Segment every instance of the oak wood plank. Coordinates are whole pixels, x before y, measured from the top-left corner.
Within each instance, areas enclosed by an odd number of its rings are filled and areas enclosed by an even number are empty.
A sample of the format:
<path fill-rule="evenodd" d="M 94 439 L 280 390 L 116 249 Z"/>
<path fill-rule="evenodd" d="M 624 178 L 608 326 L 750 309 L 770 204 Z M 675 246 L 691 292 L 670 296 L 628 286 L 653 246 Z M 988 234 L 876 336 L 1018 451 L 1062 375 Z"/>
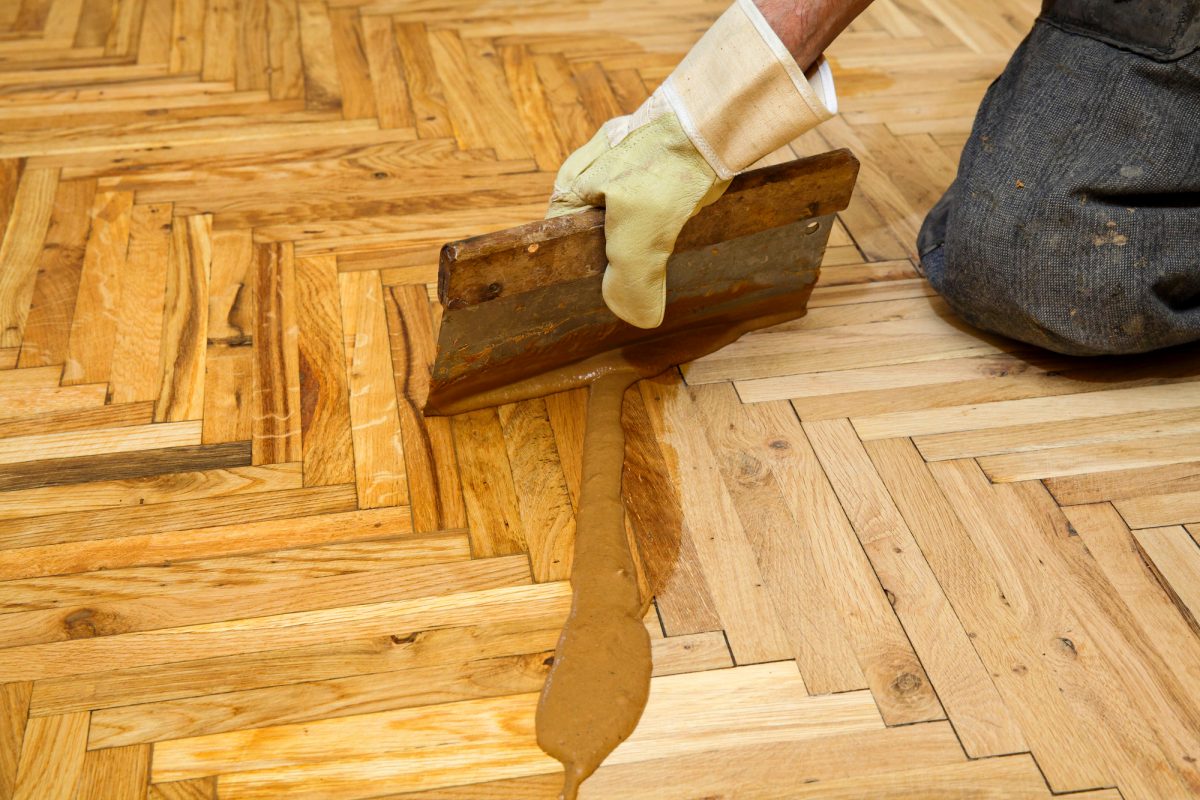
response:
<path fill-rule="evenodd" d="M 200 422 L 196 421 L 131 426 L 94 430 L 77 430 L 9 437 L 0 441 L 0 464 L 7 465 L 29 464 L 56 459 L 126 453 L 180 446 L 198 445 L 200 436 Z"/>
<path fill-rule="evenodd" d="M 299 741 L 299 725 L 260 730 L 258 742 L 250 745 L 247 734 L 236 732 L 157 745 L 155 776 L 171 777 L 222 771 L 234 747 L 243 748 L 241 766 L 257 767 L 257 772 L 242 772 L 222 779 L 233 797 L 253 797 L 297 788 L 297 780 L 319 781 L 325 790 L 352 793 L 363 777 L 348 774 L 348 765 L 370 763 L 378 791 L 431 788 L 461 783 L 464 777 L 494 778 L 559 770 L 555 762 L 539 751 L 532 739 L 533 695 L 512 696 L 381 713 L 306 724 L 308 741 Z M 651 698 L 638 731 L 610 757 L 609 763 L 627 763 L 667 752 L 688 752 L 750 736 L 762 743 L 811 737 L 817 730 L 868 731 L 882 726 L 866 692 L 816 697 L 796 693 L 797 673 L 786 664 L 744 667 L 725 674 L 701 672 L 653 679 Z M 772 730 L 762 724 L 764 709 L 783 703 L 789 710 L 789 724 Z M 436 713 L 445 732 L 442 747 L 426 748 L 431 713 Z M 731 686 L 738 686 L 737 699 L 713 715 L 710 693 L 721 691 L 728 698 Z M 471 751 L 470 760 L 456 768 L 444 758 Z M 316 761 L 317 748 L 324 748 L 324 758 Z"/>
<path fill-rule="evenodd" d="M 83 768 L 89 717 L 87 711 L 68 714 L 30 718 L 26 727 L 18 767 L 13 800 L 71 800 L 75 797 Z"/>
<path fill-rule="evenodd" d="M 215 555 L 211 557 L 64 575 L 22 579 L 0 582 L 0 606 L 4 613 L 61 608 L 72 603 L 134 600 L 152 592 L 162 597 L 196 595 L 208 589 L 224 589 L 232 582 L 254 586 L 285 578 L 304 580 L 463 561 L 469 559 L 469 545 L 465 532 L 446 532 L 414 536 L 403 533 L 365 541 L 335 542 L 230 556 Z"/>
<path fill-rule="evenodd" d="M 381 128 L 396 128 L 415 127 L 416 121 L 407 88 L 405 71 L 391 17 L 365 15 L 360 18 L 364 48 L 369 67 L 374 107 L 377 111 Z"/>
<path fill-rule="evenodd" d="M 342 93 L 334 50 L 332 27 L 327 8 L 323 0 L 297 0 L 302 61 L 303 63 L 305 108 L 316 110 L 342 110 Z"/>
<path fill-rule="evenodd" d="M 352 541 L 390 536 L 407 532 L 407 515 L 381 518 L 366 512 L 354 512 L 355 502 L 349 487 L 323 487 L 305 492 L 317 496 L 296 498 L 297 491 L 286 492 L 294 499 L 305 501 L 298 509 L 288 506 L 293 516 L 277 509 L 268 510 L 260 521 L 219 524 L 193 529 L 184 527 L 91 540 L 35 545 L 0 554 L 0 579 L 5 580 L 85 572 L 96 569 L 111 569 L 209 557 L 224 553 L 232 555 L 262 552 L 283 547 L 338 541 Z M 266 497 L 277 500 L 277 492 Z"/>
<path fill-rule="evenodd" d="M 0 797 L 11 800 L 15 791 L 18 767 L 29 713 L 32 684 L 27 682 L 0 684 Z"/>
<path fill-rule="evenodd" d="M 677 377 L 669 374 L 641 383 L 646 409 L 657 438 L 674 452 L 680 468 L 675 478 L 683 511 L 685 534 L 691 541 L 737 664 L 783 660 L 792 657 L 793 651 L 777 612 L 775 599 L 731 499 L 723 485 L 716 458 L 705 435 L 703 416 Z"/>
<path fill-rule="evenodd" d="M 462 625 L 481 621 L 499 613 L 511 613 L 514 605 L 556 596 L 565 592 L 561 583 L 545 583 L 350 606 L 330 610 L 306 611 L 167 629 L 23 646 L 0 651 L 0 675 L 4 681 L 63 677 L 98 671 L 162 664 L 176 661 L 255 652 L 317 643 L 335 636 L 347 638 L 385 634 L 411 625 L 432 626 Z"/>
<path fill-rule="evenodd" d="M 62 432 L 144 425 L 150 423 L 153 417 L 153 402 L 101 406 L 82 410 L 53 411 L 0 420 L 0 438 Z"/>
<path fill-rule="evenodd" d="M 292 579 L 286 571 L 274 574 L 271 580 L 255 585 L 246 584 L 207 588 L 197 593 L 107 600 L 99 598 L 81 605 L 67 604 L 60 608 L 20 611 L 0 615 L 0 635 L 8 646 L 18 647 L 159 630 L 252 617 L 329 609 L 368 603 L 432 597 L 455 593 L 529 584 L 529 563 L 519 555 L 496 559 L 480 559 L 353 573 L 315 578 Z"/>
<path fill-rule="evenodd" d="M 346 510 L 345 491 L 340 487 L 314 487 L 225 497 L 219 496 L 197 501 L 178 501 L 160 504 L 153 515 L 144 514 L 139 508 L 113 508 L 98 512 L 72 512 L 0 522 L 0 538 L 7 546 L 28 547 L 126 537 L 154 533 L 292 517 Z"/>
<path fill-rule="evenodd" d="M 842 606 L 832 599 L 843 583 L 858 583 L 835 574 L 847 565 L 842 553 L 830 557 L 828 544 L 822 547 L 819 530 L 826 527 L 842 538 L 850 533 L 830 487 L 821 479 L 819 465 L 788 407 L 778 404 L 740 408 L 729 385 L 700 388 L 692 392 L 722 477 L 755 554 L 774 610 L 785 630 L 792 653 L 811 693 L 819 694 L 865 688 L 884 688 L 884 707 L 894 714 L 895 699 L 886 688 L 894 674 L 884 679 L 869 659 L 859 660 L 855 650 L 855 635 L 842 618 Z M 912 693 L 923 679 L 909 680 L 902 684 Z"/>
<path fill-rule="evenodd" d="M 78 800 L 144 800 L 150 775 L 151 747 L 147 745 L 128 745 L 99 750 L 92 749 L 85 754 L 77 796 Z"/>
<path fill-rule="evenodd" d="M 62 379 L 64 385 L 105 382 L 109 380 L 117 331 L 118 317 L 130 230 L 133 196 L 131 192 L 100 192 L 94 198 L 91 227 L 88 238 L 80 280 L 80 289 L 71 323 L 71 334 Z"/>
<path fill-rule="evenodd" d="M 425 25 L 419 22 L 397 22 L 394 27 L 397 44 L 403 65 L 408 92 L 412 103 L 417 133 L 422 139 L 430 139 L 454 137 L 442 84 L 438 74 Z"/>
<path fill-rule="evenodd" d="M 96 189 L 96 181 L 86 180 L 63 181 L 58 184 L 48 229 L 37 265 L 37 274 L 17 366 L 25 368 L 62 363 L 66 360 L 71 324 L 77 300 L 80 279 L 91 222 L 90 213 Z"/>
<path fill-rule="evenodd" d="M 269 85 L 271 99 L 279 100 L 304 97 L 304 79 L 301 35 L 298 16 L 297 0 L 267 0 L 266 20 Z"/>
<path fill-rule="evenodd" d="M 1047 479 L 1044 483 L 1062 506 L 1132 499 L 1151 494 L 1170 494 L 1200 491 L 1200 461 L 1191 461 L 1159 466 L 1073 475 Z"/>
<path fill-rule="evenodd" d="M 79 484 L 95 481 L 117 481 L 176 472 L 249 466 L 250 460 L 249 441 L 217 445 L 188 445 L 121 452 L 48 459 L 0 466 L 0 490 L 7 492 Z M 78 489 L 73 488 L 59 494 L 71 493 L 78 497 Z M 0 495 L 0 504 L 6 500 Z"/>
<path fill-rule="evenodd" d="M 150 505 L 165 502 L 247 492 L 300 488 L 300 471 L 298 465 L 285 464 L 262 467 L 236 466 L 212 467 L 184 458 L 187 471 L 160 472 L 152 466 L 149 474 L 114 478 L 109 470 L 98 470 L 105 478 L 86 482 L 48 480 L 36 488 L 6 489 L 0 496 L 0 519 L 24 518 L 75 510 L 98 509 L 117 506 Z M 240 463 L 248 463 L 248 447 L 244 442 L 240 459 L 237 450 L 214 454 L 198 448 L 190 448 L 193 458 L 228 458 L 232 454 Z M 151 457 L 164 455 L 149 450 L 145 455 Z M 177 450 L 171 456 L 183 455 Z"/>
<path fill-rule="evenodd" d="M 575 536 L 575 518 L 545 405 L 541 398 L 500 406 L 497 410 L 514 486 L 520 488 L 516 496 L 525 540 L 535 580 L 542 581 L 566 580 L 570 576 Z"/>
<path fill-rule="evenodd" d="M 349 640 L 336 638 L 308 645 L 108 671 L 37 682 L 31 705 L 34 714 L 42 715 L 87 709 L 126 708 L 121 714 L 136 712 L 131 706 L 159 703 L 188 707 L 222 703 L 221 696 L 263 691 L 280 695 L 302 690 L 307 683 L 362 676 L 402 673 L 423 674 L 451 671 L 473 660 L 509 657 L 543 651 L 553 646 L 569 607 L 569 595 L 513 609 L 517 613 L 507 618 L 440 628 L 411 627 Z"/>
<path fill-rule="evenodd" d="M 366 508 L 409 504 L 409 495 L 384 301 L 384 292 L 379 273 L 362 271 L 338 274 L 347 377 L 349 388 L 349 410 L 354 451 L 354 469 L 360 507 Z"/>
<path fill-rule="evenodd" d="M 1138 547 L 1164 581 L 1164 587 L 1170 590 L 1177 599 L 1180 611 L 1189 614 L 1193 628 L 1200 627 L 1200 556 L 1200 547 L 1180 525 L 1160 528 L 1136 530 L 1133 535 Z"/>
<path fill-rule="evenodd" d="M 1130 619 L 1128 609 L 1099 574 L 1094 560 L 1069 533 L 1067 522 L 1039 483 L 991 485 L 973 461 L 937 461 L 929 467 L 968 524 L 988 567 L 1001 583 L 1005 597 L 1039 641 L 1045 642 L 1042 658 L 1054 670 L 1071 705 L 1086 724 L 1091 742 L 1108 754 L 1108 768 L 1114 770 L 1118 785 L 1128 785 L 1131 792 L 1171 795 L 1197 779 L 1193 767 L 1178 755 L 1196 748 L 1191 740 L 1199 728 L 1187 721 L 1196 711 L 1170 698 L 1183 696 L 1173 675 Z M 1121 719 L 1121 734 L 1100 719 Z M 1057 648 L 1068 657 L 1051 659 Z M 1146 745 L 1131 746 L 1134 736 Z"/>
<path fill-rule="evenodd" d="M 295 265 L 293 249 L 290 244 L 260 244 L 255 246 L 254 357 L 252 423 L 255 464 L 302 461 L 301 407 L 295 296 Z"/>
<path fill-rule="evenodd" d="M 347 366 L 341 331 L 342 326 L 336 260 L 331 255 L 297 259 L 296 274 L 296 301 L 298 329 L 298 364 L 301 396 L 300 419 L 306 486 L 352 483 L 355 479 Z"/>
<path fill-rule="evenodd" d="M 498 412 L 494 408 L 452 417 L 452 422 L 468 528 L 472 538 L 473 552 L 478 558 L 524 552 L 528 547 L 512 472 Z"/>
<path fill-rule="evenodd" d="M 196 215 L 177 220 L 172 229 L 169 267 L 167 272 L 165 310 L 162 323 L 162 342 L 160 352 L 160 369 L 162 378 L 155 411 L 155 421 L 201 420 L 203 415 L 206 342 L 208 322 L 208 283 L 212 263 L 211 216 Z"/>
<path fill-rule="evenodd" d="M 0 347 L 14 347 L 21 344 L 33 294 L 39 257 L 52 218 L 60 172 L 57 168 L 27 168 L 23 172 L 14 198 L 6 232 L 0 245 Z"/>
<path fill-rule="evenodd" d="M 372 119 L 378 116 L 375 92 L 369 60 L 370 54 L 367 50 L 369 38 L 365 32 L 365 20 L 374 18 L 359 15 L 354 8 L 335 9 L 331 7 L 329 13 L 334 57 L 342 94 L 342 111 L 344 119 Z M 411 119 L 408 124 L 399 126 L 412 128 Z M 388 38 L 392 36 L 389 23 Z M 401 84 L 401 91 L 408 100 Z"/>
<path fill-rule="evenodd" d="M 162 375 L 161 352 L 168 283 L 168 268 L 172 238 L 171 223 L 172 207 L 168 204 L 134 205 L 131 213 L 128 250 L 124 264 L 115 340 L 110 371 L 110 403 L 126 403 L 153 400 L 159 397 Z"/>
<path fill-rule="evenodd" d="M 581 787 L 581 798 L 623 797 L 633 800 L 687 800 L 719 793 L 729 796 L 746 796 L 784 800 L 809 786 L 826 787 L 841 779 L 863 780 L 911 769 L 927 774 L 939 766 L 966 763 L 949 722 L 937 722 L 849 734 L 835 734 L 813 739 L 727 747 L 716 751 L 664 755 L 645 761 L 622 764 L 605 764 Z M 543 775 L 389 796 L 387 800 L 497 800 L 516 796 L 552 800 L 562 786 L 559 775 Z M 713 769 L 714 763 L 737 765 L 735 769 Z M 985 785 L 971 784 L 969 791 L 988 791 Z M 671 775 L 670 781 L 662 781 L 662 775 Z"/>
<path fill-rule="evenodd" d="M 648 595 L 653 595 L 663 629 L 672 639 L 718 631 L 722 628 L 695 545 L 685 531 L 683 506 L 673 477 L 681 470 L 673 452 L 659 442 L 640 390 L 626 391 L 622 416 L 626 445 L 622 479 L 627 526 Z M 556 439 L 559 458 L 575 509 L 578 505 L 587 389 L 578 389 L 544 398 Z"/>
<path fill-rule="evenodd" d="M 424 416 L 422 409 L 428 393 L 429 377 L 436 346 L 429 298 L 424 286 L 403 285 L 386 287 L 384 296 L 403 450 L 415 530 L 422 531 L 469 527 L 464 503 L 452 423 L 448 418 Z"/>
<path fill-rule="evenodd" d="M 1125 470 L 1193 461 L 1200 445 L 1200 432 L 1186 433 L 1073 445 L 1026 452 L 988 456 L 979 459 L 980 465 L 992 480 L 998 482 L 1012 482 L 1112 470 Z"/>
<path fill-rule="evenodd" d="M 956 491 L 943 491 L 941 474 L 936 479 L 909 440 L 888 438 L 864 443 L 871 459 L 985 665 L 1053 789 L 1061 790 L 1113 784 L 1111 763 L 1097 754 L 1101 749 L 1092 730 L 1073 708 L 1074 684 L 1065 682 L 1045 655 L 1041 640 L 1030 642 L 1027 615 L 1017 613 L 1026 608 L 1007 601 L 1014 589 L 1002 583 L 971 533 L 974 526 L 988 524 L 990 518 L 970 505 L 959 504 Z M 1064 693 L 1071 687 L 1071 699 Z"/>
<path fill-rule="evenodd" d="M 804 428 L 821 463 L 851 521 L 881 584 L 936 692 L 969 757 L 975 758 L 1023 752 L 1028 749 L 1020 730 L 1005 705 L 929 565 L 847 419 L 805 423 Z"/>

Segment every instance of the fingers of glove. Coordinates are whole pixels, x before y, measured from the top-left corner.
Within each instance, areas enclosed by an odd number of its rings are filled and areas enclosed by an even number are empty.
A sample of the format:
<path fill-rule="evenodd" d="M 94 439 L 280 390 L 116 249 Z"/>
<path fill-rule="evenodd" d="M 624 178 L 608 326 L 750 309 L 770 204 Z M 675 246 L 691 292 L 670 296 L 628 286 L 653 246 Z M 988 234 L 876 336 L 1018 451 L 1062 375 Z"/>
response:
<path fill-rule="evenodd" d="M 665 309 L 667 264 L 680 230 L 694 211 L 698 199 L 695 192 L 663 192 L 660 186 L 657 192 L 639 191 L 637 186 L 624 185 L 610 190 L 607 198 L 606 223 L 606 250 L 609 260 L 602 284 L 604 301 L 618 317 L 638 327 L 653 328 L 661 324 Z"/>
<path fill-rule="evenodd" d="M 583 210 L 603 203 L 603 197 L 580 195 L 579 179 L 596 161 L 609 151 L 609 141 L 603 127 L 592 138 L 589 142 L 572 153 L 561 166 L 555 178 L 554 187 L 546 217 L 549 218 Z"/>

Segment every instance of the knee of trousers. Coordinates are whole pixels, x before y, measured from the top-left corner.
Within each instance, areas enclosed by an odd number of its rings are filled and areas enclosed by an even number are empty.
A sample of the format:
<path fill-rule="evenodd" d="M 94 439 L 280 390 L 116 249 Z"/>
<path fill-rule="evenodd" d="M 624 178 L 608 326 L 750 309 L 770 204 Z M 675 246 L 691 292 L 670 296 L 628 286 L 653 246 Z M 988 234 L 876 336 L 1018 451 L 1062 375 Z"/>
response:
<path fill-rule="evenodd" d="M 932 284 L 958 314 L 978 327 L 1070 356 L 1138 353 L 1200 339 L 1200 272 L 1193 257 L 1180 256 L 1169 237 L 1179 230 L 1154 211 L 1117 205 L 1092 198 L 1043 193 L 1013 186 L 991 191 L 961 191 L 945 215 L 940 239 L 921 255 L 924 271 Z M 1196 215 L 1180 222 L 1196 225 Z"/>

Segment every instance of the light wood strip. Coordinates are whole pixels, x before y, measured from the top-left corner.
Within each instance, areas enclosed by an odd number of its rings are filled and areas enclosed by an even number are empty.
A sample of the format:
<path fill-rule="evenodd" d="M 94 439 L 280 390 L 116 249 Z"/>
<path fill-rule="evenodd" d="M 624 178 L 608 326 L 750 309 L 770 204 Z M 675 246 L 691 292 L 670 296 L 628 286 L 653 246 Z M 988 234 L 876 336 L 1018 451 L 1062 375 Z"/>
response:
<path fill-rule="evenodd" d="M 12 798 L 16 787 L 18 767 L 22 750 L 22 745 L 27 725 L 32 687 L 30 682 L 3 684 L 0 688 L 0 797 Z"/>
<path fill-rule="evenodd" d="M 144 800 L 150 772 L 151 748 L 147 745 L 129 745 L 100 750 L 90 750 L 85 754 L 77 797 L 80 800 Z"/>
<path fill-rule="evenodd" d="M 159 397 L 162 372 L 161 353 L 172 237 L 171 226 L 172 207 L 168 204 L 134 205 L 131 213 L 128 250 L 123 264 L 121 290 L 111 368 L 109 374 L 111 403 L 127 403 L 154 400 Z"/>
<path fill-rule="evenodd" d="M 1020 453 L 991 456 L 979 459 L 981 466 L 992 480 L 998 482 L 1010 482 L 1112 470 L 1123 470 L 1157 466 L 1194 460 L 1200 446 L 1200 433 L 1185 433 L 1180 435 L 1158 436 L 1092 444 L 1084 444 Z"/>
<path fill-rule="evenodd" d="M 41 488 L 6 491 L 0 494 L 0 519 L 26 518 L 55 513 L 123 506 L 139 506 L 249 492 L 282 490 L 301 487 L 301 472 L 297 464 L 281 464 L 262 467 L 238 467 L 187 472 L 176 472 L 146 477 L 102 480 Z"/>
<path fill-rule="evenodd" d="M 847 419 L 804 424 L 804 428 L 882 584 L 888 588 L 888 599 L 906 632 L 969 756 L 975 758 L 1027 751 L 1022 734 L 1004 704 L 921 551 Z"/>
<path fill-rule="evenodd" d="M 5 234 L 0 245 L 0 347 L 15 347 L 21 344 L 33 294 L 39 254 L 46 236 L 54 207 L 60 170 L 55 168 L 41 169 L 26 169 L 21 175 Z"/>
<path fill-rule="evenodd" d="M 336 261 L 332 256 L 298 259 L 296 269 L 296 299 L 298 328 L 298 362 L 301 397 L 300 418 L 305 469 L 305 485 L 313 486 L 351 483 L 355 481 L 351 421 L 345 352 L 343 347 Z"/>
<path fill-rule="evenodd" d="M 349 410 L 354 451 L 354 467 L 359 506 L 365 508 L 408 504 L 409 498 L 403 448 L 391 362 L 382 283 L 378 272 L 347 272 L 338 275 L 349 392 Z"/>
<path fill-rule="evenodd" d="M 114 637 L 141 631 L 158 631 L 200 624 L 389 601 L 433 597 L 447 594 L 529 584 L 529 567 L 526 559 L 516 556 L 499 559 L 484 559 L 294 580 L 284 571 L 262 584 L 206 588 L 202 593 L 106 601 L 101 598 L 82 606 L 68 604 L 61 608 L 16 612 L 0 615 L 0 635 L 10 647 L 32 646 L 92 637 Z"/>
<path fill-rule="evenodd" d="M 415 536 L 403 534 L 366 541 L 338 542 L 224 557 L 218 556 L 146 566 L 101 570 L 70 575 L 0 582 L 0 608 L 4 613 L 59 608 L 71 603 L 80 603 L 137 599 L 152 590 L 159 597 L 194 595 L 206 588 L 220 590 L 235 582 L 241 585 L 253 586 L 279 579 L 281 575 L 304 580 L 461 561 L 469 559 L 469 545 L 464 531 Z"/>
<path fill-rule="evenodd" d="M 173 225 L 170 252 L 170 263 L 167 273 L 165 311 L 163 318 L 160 366 L 162 378 L 155 411 L 155 421 L 177 422 L 184 420 L 201 420 L 203 411 L 206 341 L 208 322 L 208 282 L 212 264 L 211 217 L 198 215 L 180 219 Z"/>
<path fill-rule="evenodd" d="M 17 366 L 24 368 L 63 363 L 66 358 L 72 318 L 77 300 L 79 283 L 91 221 L 90 213 L 96 189 L 96 182 L 87 180 L 73 181 L 62 180 L 57 186 L 49 226 L 37 264 L 37 275 Z"/>
<path fill-rule="evenodd" d="M 1017 613 L 1020 607 L 1005 602 L 1013 590 L 1000 582 L 970 532 L 974 525 L 987 524 L 987 516 L 969 506 L 961 508 L 954 500 L 956 495 L 944 492 L 911 442 L 901 439 L 866 442 L 866 449 L 975 647 L 1053 789 L 1059 791 L 1112 784 L 1109 762 L 1098 754 L 1099 750 L 1093 734 L 1064 695 L 1065 684 L 1054 672 L 1040 643 L 1029 641 L 1028 621 Z"/>
<path fill-rule="evenodd" d="M 299 461 L 303 459 L 300 400 L 300 387 L 295 297 L 295 265 L 293 249 L 290 244 L 261 244 L 255 246 L 254 358 L 252 431 L 254 446 L 254 463 L 259 464 Z"/>
<path fill-rule="evenodd" d="M 1132 533 L 1139 548 L 1157 573 L 1165 581 L 1164 585 L 1178 600 L 1180 610 L 1189 614 L 1193 628 L 1199 627 L 1200 617 L 1200 547 L 1181 526 L 1138 530 Z"/>
<path fill-rule="evenodd" d="M 0 440 L 0 464 L 13 464 L 39 460 L 134 452 L 160 448 L 200 444 L 201 423 L 196 421 L 127 426 L 115 428 L 57 432 L 40 435 L 15 436 Z"/>
<path fill-rule="evenodd" d="M 776 610 L 774 598 L 728 492 L 724 488 L 717 461 L 704 433 L 702 416 L 676 375 L 669 374 L 640 384 L 649 419 L 657 437 L 673 450 L 681 468 L 676 478 L 683 515 L 684 532 L 693 545 L 737 663 L 746 664 L 791 658 L 793 649 Z"/>
<path fill-rule="evenodd" d="M 1130 499 L 1149 494 L 1163 493 L 1170 494 L 1200 491 L 1200 461 L 1187 462 L 1140 469 L 1117 470 L 1047 479 L 1044 483 L 1062 506 Z"/>
<path fill-rule="evenodd" d="M 71 324 L 71 332 L 62 380 L 64 385 L 101 383 L 109 381 L 116 337 L 130 231 L 133 196 L 130 192 L 99 192 L 94 199 L 89 232 L 80 279 L 80 287 Z"/>
<path fill-rule="evenodd" d="M 570 575 L 575 535 L 575 520 L 545 403 L 540 399 L 501 406 L 498 412 L 514 486 L 520 488 L 516 497 L 535 580 L 543 581 L 567 580 Z"/>
<path fill-rule="evenodd" d="M 472 539 L 472 551 L 478 558 L 526 551 L 527 544 L 501 424 L 496 409 L 486 409 L 452 417 L 452 423 L 459 465 L 466 516 Z"/>
<path fill-rule="evenodd" d="M 1059 420 L 1081 420 L 1128 413 L 1164 411 L 1195 407 L 1195 387 L 1186 383 L 1081 393 L 1055 397 L 1021 399 L 940 409 L 936 415 L 922 411 L 901 411 L 852 419 L 856 430 L 862 439 L 869 440 L 902 436 L 915 436 L 973 430 L 979 430 Z"/>
<path fill-rule="evenodd" d="M 518 603 L 541 597 L 551 598 L 566 590 L 559 582 L 446 595 L 439 597 L 368 604 L 174 628 L 11 648 L 0 652 L 0 673 L 4 681 L 61 677 L 91 672 L 168 663 L 174 661 L 246 653 L 317 643 L 336 633 L 346 637 L 377 635 L 412 625 L 461 625 L 481 621 Z"/>
<path fill-rule="evenodd" d="M 12 800 L 74 800 L 83 768 L 89 717 L 87 711 L 61 715 L 30 718 L 25 730 Z"/>
<path fill-rule="evenodd" d="M 301 740 L 299 725 L 257 731 L 259 746 L 251 745 L 246 734 L 233 733 L 160 744 L 156 749 L 155 777 L 190 776 L 224 769 L 235 749 L 241 751 L 238 767 L 258 767 L 258 772 L 243 772 L 221 779 L 233 797 L 265 796 L 265 792 L 297 791 L 302 776 L 348 796 L 360 796 L 362 775 L 372 773 L 378 790 L 419 789 L 448 784 L 469 765 L 472 773 L 496 778 L 558 770 L 557 764 L 538 750 L 532 737 L 533 694 L 353 717 L 306 725 L 307 735 Z M 794 691 L 799 675 L 787 664 L 744 667 L 724 676 L 726 686 L 737 685 L 736 699 L 714 715 L 709 692 L 720 691 L 710 672 L 657 678 L 652 684 L 651 699 L 639 730 L 609 758 L 611 764 L 627 763 L 665 752 L 685 752 L 750 736 L 762 743 L 803 739 L 827 733 L 878 729 L 882 724 L 866 692 L 810 698 Z M 782 702 L 793 712 L 787 726 L 764 726 L 763 713 Z M 436 719 L 446 743 L 440 747 L 420 746 L 429 738 L 428 726 Z M 453 765 L 469 753 L 473 764 Z M 372 766 L 354 777 L 347 768 L 361 769 Z M 267 735 L 272 739 L 270 750 L 265 747 Z M 352 742 L 344 734 L 354 730 Z"/>
<path fill-rule="evenodd" d="M 415 530 L 425 531 L 468 527 L 451 420 L 440 417 L 427 417 L 421 412 L 428 393 L 428 383 L 436 348 L 435 333 L 428 296 L 424 286 L 386 286 L 384 295 L 403 449 Z"/>

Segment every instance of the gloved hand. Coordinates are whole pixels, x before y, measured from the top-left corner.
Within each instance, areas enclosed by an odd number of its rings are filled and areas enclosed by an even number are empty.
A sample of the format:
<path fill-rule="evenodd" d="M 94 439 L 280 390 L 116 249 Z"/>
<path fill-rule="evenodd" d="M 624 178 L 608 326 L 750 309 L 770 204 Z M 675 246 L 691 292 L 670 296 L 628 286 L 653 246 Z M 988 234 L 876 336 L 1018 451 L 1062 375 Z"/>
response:
<path fill-rule="evenodd" d="M 558 172 L 547 218 L 599 206 L 606 208 L 606 246 L 609 263 L 602 281 L 605 302 L 616 316 L 638 327 L 652 328 L 662 324 L 666 292 L 666 264 L 682 227 L 692 215 L 721 196 L 734 175 L 836 113 L 836 98 L 828 65 L 822 57 L 811 71 L 812 84 L 751 0 L 736 0 L 684 58 L 680 65 L 635 113 L 607 121 L 590 142 L 568 157 Z"/>

